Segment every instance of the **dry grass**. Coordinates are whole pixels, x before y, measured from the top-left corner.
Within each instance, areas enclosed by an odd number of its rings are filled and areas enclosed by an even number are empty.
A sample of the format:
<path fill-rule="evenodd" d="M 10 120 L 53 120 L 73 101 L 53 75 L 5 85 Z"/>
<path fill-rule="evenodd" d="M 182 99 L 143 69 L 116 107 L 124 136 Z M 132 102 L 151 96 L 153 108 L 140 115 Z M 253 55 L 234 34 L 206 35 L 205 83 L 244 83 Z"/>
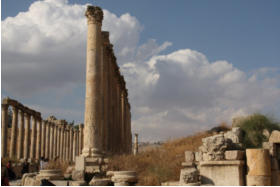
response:
<path fill-rule="evenodd" d="M 137 185 L 161 185 L 162 182 L 169 181 L 179 180 L 179 176 L 181 167 L 181 164 L 184 160 L 184 152 L 187 150 L 197 151 L 198 147 L 202 144 L 201 139 L 205 137 L 212 135 L 204 131 L 204 133 L 199 133 L 185 138 L 181 138 L 176 140 L 172 140 L 165 143 L 161 146 L 148 151 L 142 152 L 135 156 L 133 155 L 128 155 L 114 156 L 109 164 L 109 170 L 133 170 L 137 171 L 139 180 Z"/>

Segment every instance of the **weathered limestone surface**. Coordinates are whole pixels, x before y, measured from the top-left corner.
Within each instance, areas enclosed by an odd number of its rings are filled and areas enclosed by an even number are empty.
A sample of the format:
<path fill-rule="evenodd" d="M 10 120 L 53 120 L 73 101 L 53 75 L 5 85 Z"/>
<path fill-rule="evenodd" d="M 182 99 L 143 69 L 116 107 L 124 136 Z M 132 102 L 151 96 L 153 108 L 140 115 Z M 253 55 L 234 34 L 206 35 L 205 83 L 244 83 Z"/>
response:
<path fill-rule="evenodd" d="M 40 170 L 39 174 L 36 177 L 37 180 L 45 179 L 50 180 L 60 180 L 64 179 L 63 174 L 62 176 L 61 170 L 57 169 L 49 169 L 47 170 Z"/>
<path fill-rule="evenodd" d="M 247 165 L 248 170 L 247 179 L 247 185 L 259 185 L 264 186 L 271 185 L 271 161 L 269 153 L 270 152 L 266 149 L 246 149 Z"/>
<path fill-rule="evenodd" d="M 280 131 L 275 130 L 273 131 L 272 132 L 270 136 L 269 141 L 271 143 L 280 143 Z"/>
<path fill-rule="evenodd" d="M 134 150 L 133 151 L 134 155 L 138 154 L 138 135 L 139 134 L 135 133 L 134 146 Z"/>
<path fill-rule="evenodd" d="M 262 176 L 260 175 L 267 176 L 271 176 L 271 169 L 270 156 L 268 150 L 264 149 L 246 149 L 246 153 L 248 169 L 248 175 L 257 176 Z"/>
<path fill-rule="evenodd" d="M 115 186 L 129 186 L 133 185 L 137 183 L 137 175 L 135 171 L 115 171 L 113 176 L 112 177 L 112 181 L 113 181 Z"/>
<path fill-rule="evenodd" d="M 10 149 L 10 157 L 17 156 L 15 155 L 16 151 L 16 143 L 17 133 L 18 117 L 18 108 L 14 106 L 12 108 L 13 112 L 12 121 L 11 138 Z"/>
<path fill-rule="evenodd" d="M 35 155 L 36 143 L 36 135 L 37 121 L 35 117 L 33 115 L 32 120 L 32 125 L 31 140 L 31 144 L 30 153 L 30 157 L 32 160 L 35 159 Z"/>
<path fill-rule="evenodd" d="M 1 105 L 2 113 L 1 111 L 2 119 L 2 132 L 1 137 L 2 135 L 1 142 L 1 156 L 4 157 L 7 155 L 7 142 L 8 126 L 8 106 L 7 104 L 3 104 Z"/>
<path fill-rule="evenodd" d="M 226 151 L 225 154 L 225 159 L 228 160 L 244 160 L 245 154 L 245 152 L 240 150 L 233 150 L 231 151 Z"/>
<path fill-rule="evenodd" d="M 37 133 L 36 148 L 36 159 L 39 160 L 41 155 L 41 126 L 42 124 L 41 119 L 38 119 L 38 126 Z"/>
<path fill-rule="evenodd" d="M 19 130 L 17 142 L 17 158 L 19 159 L 23 158 L 23 144 L 24 140 L 23 142 L 24 134 L 24 114 L 22 110 L 19 110 L 19 114 L 20 118 L 19 123 Z"/>
<path fill-rule="evenodd" d="M 30 115 L 28 113 L 24 113 L 25 117 L 25 130 L 24 145 L 24 159 L 30 158 L 29 157 L 29 153 L 30 137 Z"/>
<path fill-rule="evenodd" d="M 245 185 L 244 176 L 244 161 L 232 161 L 226 160 L 228 161 L 204 161 L 200 162 L 200 167 L 201 183 L 203 184 L 221 186 L 241 186 Z"/>
<path fill-rule="evenodd" d="M 85 14 L 87 18 L 88 22 L 88 27 L 87 50 L 87 56 L 86 79 L 86 86 L 85 109 L 85 114 L 84 118 L 85 120 L 84 125 L 85 123 L 84 147 L 82 153 L 85 156 L 100 156 L 101 152 L 101 147 L 100 126 L 101 118 L 100 120 L 101 102 L 100 104 L 102 98 L 99 90 L 101 85 L 101 27 L 103 18 L 103 14 L 102 10 L 98 7 L 88 6 L 87 10 Z"/>

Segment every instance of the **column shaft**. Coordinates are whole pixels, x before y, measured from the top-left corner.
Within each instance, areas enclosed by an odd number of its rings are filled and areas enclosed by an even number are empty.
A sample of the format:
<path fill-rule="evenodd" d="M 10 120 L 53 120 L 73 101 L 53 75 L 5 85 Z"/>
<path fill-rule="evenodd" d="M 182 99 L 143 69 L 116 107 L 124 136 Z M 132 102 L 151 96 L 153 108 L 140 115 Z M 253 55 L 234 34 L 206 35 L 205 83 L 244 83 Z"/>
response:
<path fill-rule="evenodd" d="M 50 149 L 50 125 L 48 121 L 46 121 L 46 140 L 45 149 L 46 149 L 45 153 L 45 157 L 46 159 L 50 159 L 49 155 Z"/>
<path fill-rule="evenodd" d="M 2 131 L 1 146 L 2 144 L 1 150 L 1 154 L 2 158 L 7 156 L 7 144 L 8 136 L 7 138 L 8 130 L 8 106 L 9 105 L 5 104 L 0 105 L 2 106 L 2 113 L 1 111 L 2 117 Z"/>
<path fill-rule="evenodd" d="M 37 122 L 38 122 L 37 136 L 36 149 L 36 159 L 39 160 L 41 155 L 41 134 L 42 120 L 40 119 L 39 118 Z"/>
<path fill-rule="evenodd" d="M 24 113 L 25 119 L 25 128 L 24 143 L 24 159 L 28 159 L 30 154 L 30 115 L 26 113 Z"/>
<path fill-rule="evenodd" d="M 23 158 L 23 146 L 24 130 L 24 114 L 22 110 L 19 110 L 19 114 L 20 118 L 19 123 L 19 129 L 18 133 L 17 146 L 18 146 L 17 149 L 17 158 L 19 159 Z"/>
<path fill-rule="evenodd" d="M 46 141 L 46 121 L 44 120 L 42 120 L 42 124 L 41 135 L 41 157 L 45 157 Z"/>
<path fill-rule="evenodd" d="M 10 153 L 9 155 L 11 158 L 15 156 L 16 150 L 16 143 L 17 133 L 18 117 L 18 109 L 14 106 L 12 106 L 13 112 L 12 122 L 11 137 L 10 149 Z"/>
<path fill-rule="evenodd" d="M 56 129 L 57 127 L 57 148 L 56 153 L 57 151 L 56 157 L 60 158 L 60 148 L 61 140 L 60 135 L 61 137 L 60 131 L 60 127 L 57 125 Z"/>
<path fill-rule="evenodd" d="M 31 138 L 31 142 L 30 157 L 31 159 L 35 159 L 35 155 L 36 143 L 36 134 L 37 124 L 36 124 L 37 122 L 35 116 L 32 116 L 32 127 Z"/>
<path fill-rule="evenodd" d="M 53 129 L 53 125 L 50 121 L 49 123 L 50 132 L 50 136 L 49 151 L 49 159 L 52 160 L 53 160 L 53 133 L 54 133 Z"/>
<path fill-rule="evenodd" d="M 52 133 L 54 134 L 53 137 L 53 159 L 56 159 L 57 155 L 57 127 L 55 123 L 53 127 L 54 131 L 53 129 L 54 132 Z"/>
<path fill-rule="evenodd" d="M 101 28 L 103 16 L 102 10 L 98 7 L 88 6 L 86 13 L 86 15 L 88 22 L 87 48 L 86 86 L 85 108 L 84 125 L 85 123 L 84 145 L 83 152 L 82 150 L 84 156 L 100 156 L 101 152 L 101 144 L 100 129 L 101 129 L 100 125 L 101 118 L 100 120 L 101 105 L 102 97 L 100 93 L 101 83 Z"/>
<path fill-rule="evenodd" d="M 83 125 L 81 125 L 83 124 L 79 125 L 79 153 L 82 154 L 83 142 Z"/>
<path fill-rule="evenodd" d="M 71 126 L 70 130 L 69 134 L 70 132 L 69 143 L 70 143 L 69 148 L 69 161 L 72 162 L 73 160 L 73 129 Z"/>
<path fill-rule="evenodd" d="M 74 130 L 73 145 L 73 162 L 75 162 L 75 160 L 77 153 L 77 132 L 75 128 Z"/>

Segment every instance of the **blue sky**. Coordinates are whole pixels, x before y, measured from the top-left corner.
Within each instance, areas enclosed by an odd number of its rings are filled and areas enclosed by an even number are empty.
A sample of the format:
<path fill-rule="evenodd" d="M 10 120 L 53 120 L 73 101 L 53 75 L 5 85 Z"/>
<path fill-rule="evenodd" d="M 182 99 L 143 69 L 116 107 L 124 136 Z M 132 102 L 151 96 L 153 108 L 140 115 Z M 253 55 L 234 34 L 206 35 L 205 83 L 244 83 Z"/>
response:
<path fill-rule="evenodd" d="M 239 0 L 231 1 L 225 1 L 221 0 L 205 1 L 200 0 L 192 1 L 177 0 L 172 3 L 167 0 L 143 0 L 139 1 L 121 0 L 116 1 L 114 0 L 93 1 L 85 0 L 70 0 L 69 3 L 76 4 L 74 3 L 84 4 L 89 3 L 100 6 L 113 12 L 118 15 L 128 12 L 139 20 L 145 28 L 142 33 L 140 42 L 144 42 L 147 38 L 155 38 L 158 42 L 169 41 L 174 45 L 167 50 L 171 51 L 183 48 L 191 48 L 203 52 L 211 61 L 223 59 L 229 61 L 242 70 L 247 71 L 265 66 L 279 67 L 280 51 L 280 24 L 279 20 L 280 16 L 280 2 L 276 0 L 264 1 L 266 0 L 244 1 Z M 15 16 L 21 11 L 26 11 L 30 5 L 35 0 L 26 0 L 22 1 L 14 0 L 2 0 L 2 20 L 9 16 Z"/>
<path fill-rule="evenodd" d="M 42 112 L 44 117 L 54 113 L 59 118 L 64 118 L 70 121 L 83 122 L 84 98 L 85 48 L 86 29 L 84 11 L 86 2 L 97 5 L 106 10 L 102 29 L 110 31 L 110 38 L 113 44 L 118 61 L 127 83 L 129 92 L 129 98 L 132 105 L 132 126 L 133 132 L 139 132 L 141 140 L 161 140 L 190 134 L 197 131 L 208 129 L 223 121 L 230 122 L 233 117 L 258 112 L 262 112 L 276 117 L 280 115 L 279 101 L 280 93 L 280 21 L 280 1 L 224 1 L 220 0 L 204 1 L 198 0 L 188 1 L 146 0 L 137 1 L 125 0 L 105 0 L 101 1 L 69 0 L 47 0 L 39 2 L 28 0 L 21 1 L 15 0 L 2 0 L 2 97 L 7 95 Z M 18 12 L 23 12 L 19 17 Z"/>

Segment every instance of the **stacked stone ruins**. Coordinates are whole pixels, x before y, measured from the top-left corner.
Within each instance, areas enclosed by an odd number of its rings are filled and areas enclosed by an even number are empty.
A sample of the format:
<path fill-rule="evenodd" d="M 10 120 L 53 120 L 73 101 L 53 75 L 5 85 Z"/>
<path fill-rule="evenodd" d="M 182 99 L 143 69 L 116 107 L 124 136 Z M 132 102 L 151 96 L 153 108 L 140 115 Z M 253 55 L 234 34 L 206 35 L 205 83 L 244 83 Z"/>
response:
<path fill-rule="evenodd" d="M 162 185 L 182 185 L 187 186 L 191 185 L 199 186 L 197 185 L 234 186 L 280 186 L 280 131 L 273 131 L 271 135 L 265 131 L 265 133 L 270 140 L 267 142 L 263 142 L 263 148 L 245 149 L 241 142 L 244 137 L 242 130 L 234 125 L 236 121 L 235 121 L 231 130 L 227 132 L 222 132 L 202 139 L 202 144 L 199 148 L 199 152 L 185 151 L 186 162 L 182 163 L 183 168 L 181 169 L 180 180 L 178 181 L 171 181 L 162 183 Z"/>
<path fill-rule="evenodd" d="M 1 142 L 2 146 L 2 158 L 7 157 L 21 159 L 27 159 L 32 162 L 37 161 L 42 157 L 49 160 L 59 159 L 64 161 L 73 162 L 75 161 L 75 157 L 82 153 L 83 125 L 81 124 L 75 127 L 69 124 L 64 120 L 57 120 L 54 116 L 50 116 L 47 120 L 42 120 L 41 113 L 31 109 L 23 105 L 17 101 L 9 98 L 4 98 L 2 101 L 2 138 Z M 12 106 L 12 125 L 10 135 L 9 150 L 8 147 L 8 108 Z"/>

